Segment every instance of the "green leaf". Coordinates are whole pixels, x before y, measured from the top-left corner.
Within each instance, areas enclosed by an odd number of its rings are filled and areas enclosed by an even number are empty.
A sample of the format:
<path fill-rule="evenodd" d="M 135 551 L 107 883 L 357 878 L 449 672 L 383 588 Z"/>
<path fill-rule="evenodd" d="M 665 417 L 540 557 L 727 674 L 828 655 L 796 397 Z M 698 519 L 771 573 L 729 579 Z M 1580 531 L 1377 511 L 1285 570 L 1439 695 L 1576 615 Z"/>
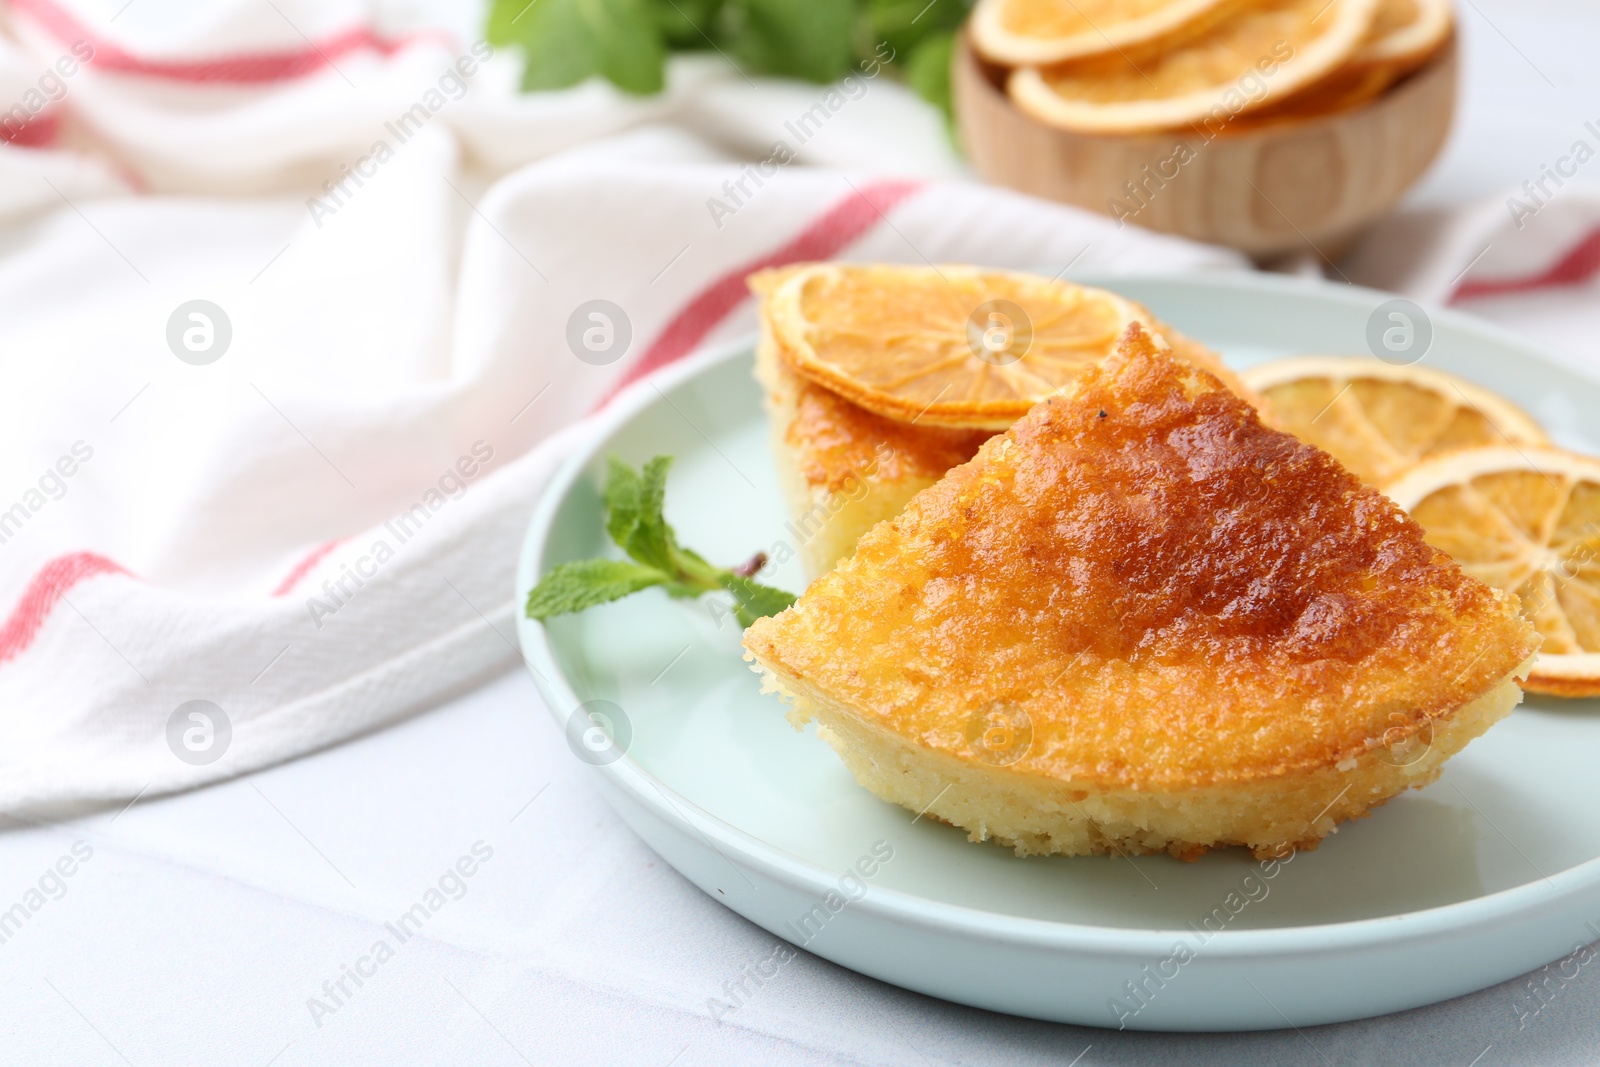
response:
<path fill-rule="evenodd" d="M 618 560 L 590 559 L 561 564 L 546 574 L 529 594 L 525 611 L 529 618 L 540 620 L 557 615 L 575 612 L 624 597 L 640 590 L 667 582 L 669 576 L 656 569 Z"/>
<path fill-rule="evenodd" d="M 490 12 L 486 34 L 492 45 L 520 47 L 524 54 L 523 90 L 560 89 L 578 84 L 599 73 L 598 49 L 581 18 L 574 0 L 496 0 Z"/>
<path fill-rule="evenodd" d="M 674 555 L 676 541 L 672 529 L 665 521 L 663 511 L 666 476 L 672 460 L 670 456 L 656 456 L 645 464 L 638 485 L 636 522 L 620 545 L 629 556 L 639 562 L 670 573 L 679 570 Z"/>
<path fill-rule="evenodd" d="M 669 47 L 674 50 L 705 50 L 713 47 L 711 33 L 717 25 L 718 16 L 723 0 L 646 0 Z"/>
<path fill-rule="evenodd" d="M 496 46 L 515 44 L 520 42 L 519 25 L 526 16 L 526 10 L 535 5 L 527 0 L 492 0 L 486 22 L 485 35 L 488 42 Z"/>
<path fill-rule="evenodd" d="M 622 547 L 627 541 L 638 522 L 640 489 L 641 482 L 638 473 L 615 456 L 609 456 L 607 480 L 604 491 L 607 530 L 614 543 Z"/>
<path fill-rule="evenodd" d="M 659 22 L 644 0 L 575 0 L 593 29 L 600 43 L 600 69 L 602 74 L 621 89 L 636 94 L 653 94 L 663 89 L 666 50 Z"/>
<path fill-rule="evenodd" d="M 921 43 L 930 37 L 948 33 L 956 28 L 966 16 L 972 6 L 965 0 L 864 0 L 860 16 L 864 25 L 862 32 L 868 46 L 860 51 L 869 52 L 880 44 L 886 44 L 900 61 L 905 62 Z"/>
<path fill-rule="evenodd" d="M 598 73 L 626 91 L 641 94 L 658 92 L 664 85 L 665 46 L 658 18 L 645 0 L 495 0 L 488 19 L 487 36 L 491 43 L 521 46 L 525 56 L 523 90 L 568 88 Z"/>
<path fill-rule="evenodd" d="M 941 110 L 948 122 L 953 122 L 953 110 L 950 75 L 954 41 L 953 33 L 947 31 L 927 36 L 912 50 L 906 60 L 905 73 L 907 81 L 918 94 Z"/>
<path fill-rule="evenodd" d="M 728 0 L 723 9 L 722 28 L 733 54 L 761 73 L 802 78 L 820 83 L 833 82 L 852 69 L 855 0 Z"/>
<path fill-rule="evenodd" d="M 759 618 L 777 614 L 792 605 L 796 599 L 795 595 L 729 572 L 721 572 L 718 583 L 735 597 L 735 615 L 742 627 L 747 627 Z"/>

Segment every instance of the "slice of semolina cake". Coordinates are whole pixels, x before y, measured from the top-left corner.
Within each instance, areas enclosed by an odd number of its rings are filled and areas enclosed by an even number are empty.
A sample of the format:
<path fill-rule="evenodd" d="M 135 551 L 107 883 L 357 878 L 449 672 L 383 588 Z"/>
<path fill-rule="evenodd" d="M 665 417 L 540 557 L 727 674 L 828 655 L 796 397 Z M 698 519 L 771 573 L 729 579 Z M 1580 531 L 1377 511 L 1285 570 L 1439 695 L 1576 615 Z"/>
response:
<path fill-rule="evenodd" d="M 1538 641 L 1513 600 L 1465 574 L 1396 506 L 1317 449 L 1261 424 L 1255 411 L 1208 373 L 1171 358 L 1134 324 L 1114 357 L 1077 380 L 1069 395 L 1044 402 L 859 541 L 854 555 L 816 581 L 790 609 L 750 626 L 743 643 L 769 685 L 792 703 L 795 724 L 813 719 L 859 781 L 879 796 L 1028 853 L 1160 852 L 1192 858 L 1215 846 L 1244 845 L 1262 856 L 1313 846 L 1337 825 L 1437 776 L 1444 761 L 1514 708 Z"/>
<path fill-rule="evenodd" d="M 780 483 L 792 520 L 788 528 L 810 578 L 823 573 L 852 551 L 859 536 L 878 522 L 896 516 L 914 495 L 935 483 L 947 470 L 971 458 L 994 431 L 953 429 L 900 422 L 866 410 L 792 372 L 777 356 L 768 330 L 763 328 L 756 353 L 756 378 L 764 386 L 771 441 Z"/>

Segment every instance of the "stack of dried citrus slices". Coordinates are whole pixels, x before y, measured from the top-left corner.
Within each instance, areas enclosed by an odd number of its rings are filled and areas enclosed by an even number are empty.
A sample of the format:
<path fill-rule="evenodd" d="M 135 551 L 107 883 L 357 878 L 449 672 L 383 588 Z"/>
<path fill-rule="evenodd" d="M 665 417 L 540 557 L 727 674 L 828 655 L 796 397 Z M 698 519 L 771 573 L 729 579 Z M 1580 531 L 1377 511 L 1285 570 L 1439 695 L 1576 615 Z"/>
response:
<path fill-rule="evenodd" d="M 1563 696 L 1600 696 L 1600 459 L 1554 448 L 1540 425 L 1509 401 L 1484 387 L 1440 371 L 1351 357 L 1301 357 L 1255 366 L 1242 375 L 1283 428 L 1332 454 L 1352 472 L 1382 489 L 1426 529 L 1428 542 L 1453 556 L 1470 575 L 1521 598 L 1523 612 L 1544 636 L 1540 654 L 1525 690 Z"/>
<path fill-rule="evenodd" d="M 1209 136 L 1273 122 L 1331 112 L 1364 103 L 1424 64 L 1445 45 L 1454 27 L 1450 0 L 979 0 L 969 23 L 971 43 L 986 60 L 1008 70 L 1007 91 L 1020 110 L 1049 125 L 1078 132 L 1110 134 L 1197 128 Z"/>

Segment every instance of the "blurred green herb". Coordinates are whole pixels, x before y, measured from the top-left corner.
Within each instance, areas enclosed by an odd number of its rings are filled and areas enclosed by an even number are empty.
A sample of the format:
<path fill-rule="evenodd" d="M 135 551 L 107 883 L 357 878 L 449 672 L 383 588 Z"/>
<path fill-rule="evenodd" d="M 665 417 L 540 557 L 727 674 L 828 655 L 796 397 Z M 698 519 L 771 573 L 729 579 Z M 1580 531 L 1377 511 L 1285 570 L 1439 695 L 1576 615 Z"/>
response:
<path fill-rule="evenodd" d="M 793 594 L 755 582 L 751 576 L 766 560 L 761 554 L 739 568 L 718 568 L 693 551 L 681 546 L 663 514 L 664 490 L 671 456 L 655 456 L 639 472 L 612 456 L 608 461 L 608 476 L 604 494 L 607 533 L 631 560 L 592 559 L 569 562 L 554 567 L 530 592 L 526 606 L 527 616 L 537 620 L 578 611 L 627 596 L 643 589 L 660 586 L 672 597 L 690 598 L 721 590 L 734 597 L 734 613 L 741 626 L 749 626 L 756 619 L 782 611 L 796 600 Z"/>
<path fill-rule="evenodd" d="M 800 78 L 819 83 L 833 82 L 857 70 L 874 77 L 883 65 L 897 72 L 920 94 L 949 114 L 949 62 L 953 32 L 970 10 L 971 0 L 492 0 L 486 32 L 491 45 L 520 47 L 526 57 L 523 90 L 560 89 L 599 75 L 630 94 L 651 94 L 663 89 L 668 52 L 717 49 L 753 73 Z"/>

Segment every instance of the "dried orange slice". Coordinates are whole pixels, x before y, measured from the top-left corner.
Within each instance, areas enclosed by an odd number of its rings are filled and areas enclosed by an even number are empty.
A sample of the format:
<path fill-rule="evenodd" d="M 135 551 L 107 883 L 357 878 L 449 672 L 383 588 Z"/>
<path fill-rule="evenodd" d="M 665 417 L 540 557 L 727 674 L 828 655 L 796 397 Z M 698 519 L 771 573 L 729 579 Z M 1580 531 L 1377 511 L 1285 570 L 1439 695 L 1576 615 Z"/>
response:
<path fill-rule="evenodd" d="M 1367 35 L 1352 59 L 1353 63 L 1365 65 L 1384 64 L 1410 70 L 1421 63 L 1443 43 L 1453 29 L 1453 16 L 1450 0 L 1381 0 Z"/>
<path fill-rule="evenodd" d="M 1055 127 L 1089 133 L 1123 133 L 1198 125 L 1221 129 L 1239 115 L 1284 98 L 1333 72 L 1353 56 L 1371 25 L 1378 0 L 1258 0 L 1180 40 L 1156 42 L 1137 50 L 1126 50 L 1051 67 L 1031 66 L 1015 70 L 1007 82 L 1012 101 L 1031 117 Z"/>
<path fill-rule="evenodd" d="M 1220 131 L 1223 136 L 1244 134 L 1273 125 L 1291 122 L 1300 122 L 1356 108 L 1382 96 L 1402 73 L 1382 64 L 1368 67 L 1347 64 L 1339 70 L 1303 90 L 1268 107 L 1256 109 L 1241 115 Z"/>
<path fill-rule="evenodd" d="M 1454 26 L 1449 0 L 1381 0 L 1371 28 L 1359 49 L 1343 66 L 1294 94 L 1270 106 L 1245 113 L 1220 132 L 1227 134 L 1244 133 L 1277 123 L 1301 121 L 1359 107 L 1383 95 L 1393 85 L 1431 59 L 1444 44 Z"/>
<path fill-rule="evenodd" d="M 1400 476 L 1422 460 L 1447 451 L 1490 444 L 1541 445 L 1549 440 L 1539 425 L 1509 401 L 1472 382 L 1444 372 L 1418 366 L 1399 366 L 1365 357 L 1313 356 L 1285 359 L 1249 368 L 1241 374 L 1246 383 L 1260 394 L 1280 427 L 1328 452 L 1364 481 L 1380 486 Z"/>
<path fill-rule="evenodd" d="M 798 374 L 868 410 L 892 418 L 924 425 L 1004 429 L 1040 400 L 1057 392 L 1085 367 L 1110 356 L 1128 323 L 1136 320 L 1154 329 L 1154 321 L 1144 309 L 1114 293 L 1030 274 L 949 265 L 926 267 L 821 263 L 794 270 L 768 295 L 766 316 L 781 358 Z"/>
<path fill-rule="evenodd" d="M 1525 690 L 1564 696 L 1600 696 L 1600 460 L 1553 449 L 1500 446 L 1464 450 L 1435 457 L 1386 487 L 1386 492 L 1422 525 L 1431 544 L 1453 556 L 1465 570 L 1486 583 L 1521 597 L 1523 614 L 1540 630 L 1543 641 Z"/>
<path fill-rule="evenodd" d="M 1048 64 L 1116 51 L 1166 36 L 1227 5 L 1232 0 L 979 0 L 968 23 L 971 41 L 981 55 L 994 62 L 1014 66 Z"/>

